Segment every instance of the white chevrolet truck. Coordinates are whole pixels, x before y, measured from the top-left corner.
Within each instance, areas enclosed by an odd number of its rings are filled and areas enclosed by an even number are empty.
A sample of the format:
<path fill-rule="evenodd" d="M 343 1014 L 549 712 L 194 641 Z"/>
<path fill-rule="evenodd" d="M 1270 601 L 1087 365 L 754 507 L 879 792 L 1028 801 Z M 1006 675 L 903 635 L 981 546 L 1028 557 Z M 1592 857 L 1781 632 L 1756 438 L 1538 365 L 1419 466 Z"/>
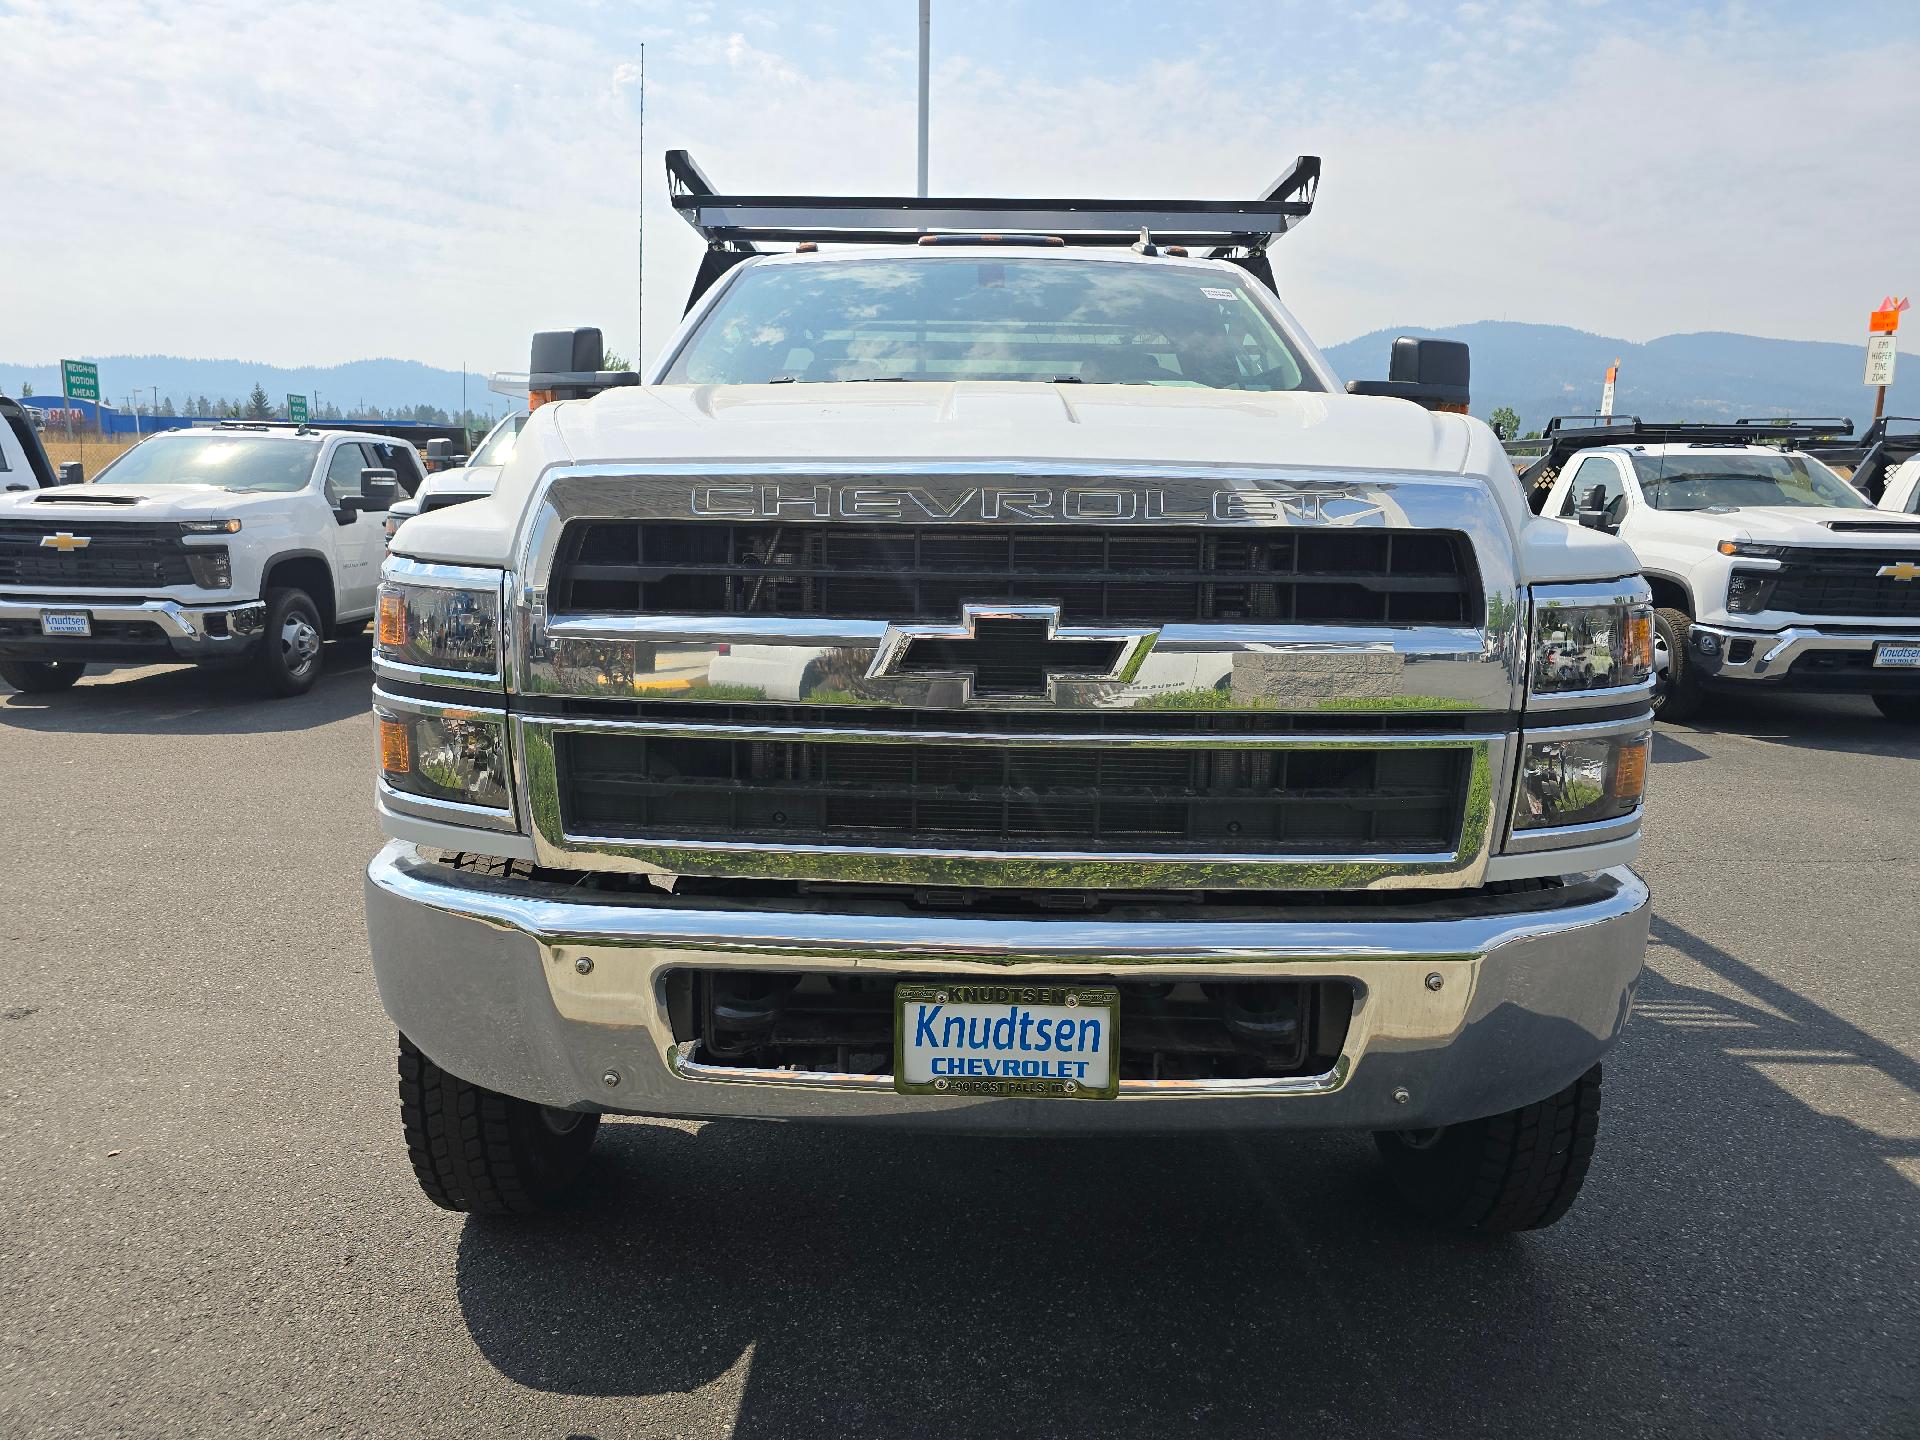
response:
<path fill-rule="evenodd" d="M 421 482 L 420 460 L 409 441 L 380 434 L 244 421 L 156 434 L 110 462 L 93 482 L 9 491 L 0 497 L 0 678 L 23 692 L 48 692 L 74 685 L 91 662 L 182 663 L 251 668 L 265 691 L 283 697 L 305 692 L 320 678 L 324 638 L 364 626 L 372 616 L 384 552 L 383 511 Z"/>
<path fill-rule="evenodd" d="M 1654 709 L 1662 719 L 1688 719 L 1715 695 L 1810 693 L 1866 694 L 1888 719 L 1920 725 L 1920 519 L 1880 510 L 1812 452 L 1838 449 L 1848 422 L 1741 421 L 1730 425 L 1648 424 L 1633 417 L 1556 417 L 1544 431 L 1541 457 L 1520 477 L 1544 516 L 1618 536 L 1633 547 L 1656 605 Z"/>
<path fill-rule="evenodd" d="M 1650 734 L 1650 594 L 1617 538 L 1533 517 L 1492 431 L 1467 415 L 1463 346 L 1399 341 L 1390 380 L 1343 387 L 1275 295 L 1266 245 L 1307 214 L 1319 163 L 1304 158 L 1263 198 L 1234 202 L 858 200 L 722 196 L 674 152 L 675 203 L 709 242 L 689 314 L 647 378 L 601 371 L 597 330 L 535 337 L 531 414 L 491 495 L 407 521 L 386 564 L 375 652 L 381 851 L 367 870 L 367 917 L 379 993 L 398 1030 L 402 1130 L 415 1175 L 435 1204 L 484 1214 L 539 1209 L 584 1179 L 601 1116 L 727 1117 L 1018 1134 L 1325 1128 L 1371 1133 L 1407 1200 L 1444 1223 L 1495 1232 L 1552 1224 L 1573 1204 L 1596 1144 L 1601 1058 L 1626 1022 L 1647 939 L 1649 894 L 1634 872 Z M 795 652 L 771 689 L 728 662 L 736 647 Z"/>

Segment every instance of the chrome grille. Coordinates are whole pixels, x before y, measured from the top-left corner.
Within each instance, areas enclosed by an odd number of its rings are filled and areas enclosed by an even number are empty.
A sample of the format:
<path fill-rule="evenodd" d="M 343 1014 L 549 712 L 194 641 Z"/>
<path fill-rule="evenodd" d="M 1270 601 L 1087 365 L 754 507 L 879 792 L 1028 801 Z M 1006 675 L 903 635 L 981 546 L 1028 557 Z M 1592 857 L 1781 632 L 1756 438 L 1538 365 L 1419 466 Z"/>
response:
<path fill-rule="evenodd" d="M 953 618 L 969 600 L 1056 602 L 1075 624 L 1115 620 L 1161 623 L 1264 620 L 1279 623 L 1455 625 L 1471 622 L 1478 606 L 1478 578 L 1463 536 L 1443 531 L 1369 529 L 1145 527 L 1005 527 L 743 523 L 718 521 L 584 520 L 570 524 L 561 542 L 549 602 L 556 613 L 759 615 L 903 621 Z"/>

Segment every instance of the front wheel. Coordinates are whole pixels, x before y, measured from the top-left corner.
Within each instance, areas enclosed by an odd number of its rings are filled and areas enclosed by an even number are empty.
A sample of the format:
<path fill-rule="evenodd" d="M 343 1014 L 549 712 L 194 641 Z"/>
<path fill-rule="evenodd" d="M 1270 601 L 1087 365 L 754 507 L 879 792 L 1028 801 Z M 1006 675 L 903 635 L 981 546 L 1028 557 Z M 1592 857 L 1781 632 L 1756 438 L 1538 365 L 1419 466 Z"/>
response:
<path fill-rule="evenodd" d="M 266 595 L 266 624 L 254 662 L 260 684 L 271 694 L 283 697 L 297 696 L 311 689 L 321 674 L 323 630 L 318 606 L 304 590 L 275 588 Z"/>
<path fill-rule="evenodd" d="M 1654 686 L 1651 704 L 1657 720 L 1684 721 L 1698 714 L 1705 704 L 1705 698 L 1691 660 L 1689 646 L 1692 622 L 1684 612 L 1670 608 L 1659 608 L 1654 613 Z"/>
<path fill-rule="evenodd" d="M 403 1126 L 410 1162 L 421 1189 L 430 1201 L 446 1210 L 491 1216 L 532 1213 L 550 1207 L 578 1182 L 599 1127 L 599 1115 L 557 1110 L 486 1089 L 442 1070 L 403 1035 L 399 1039 L 399 1087 Z"/>
<path fill-rule="evenodd" d="M 83 676 L 86 666 L 84 662 L 72 661 L 0 661 L 0 679 L 22 693 L 52 693 L 70 688 Z"/>
<path fill-rule="evenodd" d="M 1595 1147 L 1601 1100 L 1601 1069 L 1597 1064 L 1570 1086 L 1545 1100 L 1491 1117 L 1434 1130 L 1376 1133 L 1375 1139 L 1400 1194 L 1414 1210 L 1446 1225 L 1484 1233 L 1503 1233 L 1553 1225 L 1569 1211 L 1584 1182 Z"/>
<path fill-rule="evenodd" d="M 1871 697 L 1875 705 L 1886 719 L 1902 725 L 1920 725 L 1920 695 L 1877 693 Z"/>

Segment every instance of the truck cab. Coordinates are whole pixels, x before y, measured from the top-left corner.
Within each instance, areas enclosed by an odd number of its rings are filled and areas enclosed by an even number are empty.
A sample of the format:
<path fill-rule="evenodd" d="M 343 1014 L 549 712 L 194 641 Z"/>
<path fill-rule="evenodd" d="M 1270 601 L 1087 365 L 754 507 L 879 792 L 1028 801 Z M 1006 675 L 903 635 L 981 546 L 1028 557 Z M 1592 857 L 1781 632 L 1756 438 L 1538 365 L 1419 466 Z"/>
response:
<path fill-rule="evenodd" d="M 383 435 L 286 425 L 227 422 L 154 435 L 109 463 L 91 483 L 52 486 L 0 496 L 0 677 L 21 691 L 46 692 L 73 685 L 92 662 L 245 665 L 273 695 L 302 694 L 320 677 L 323 639 L 364 625 L 373 613 L 385 542 L 381 522 L 387 505 L 421 481 L 420 460 L 409 442 Z"/>
<path fill-rule="evenodd" d="M 1695 715 L 1711 696 L 1780 692 L 1866 694 L 1889 720 L 1920 724 L 1920 523 L 1878 509 L 1805 446 L 1832 437 L 1836 422 L 1741 422 L 1732 426 L 1646 425 L 1636 419 L 1580 424 L 1563 417 L 1549 424 L 1534 495 L 1544 516 L 1620 537 L 1631 546 L 1652 589 L 1656 608 L 1656 714 L 1674 721 Z"/>
<path fill-rule="evenodd" d="M 597 330 L 542 332 L 529 358 L 530 415 L 490 495 L 406 521 L 385 566 L 376 651 L 377 813 L 388 842 L 367 868 L 367 920 L 377 987 L 399 1034 L 401 1131 L 414 1174 L 434 1204 L 479 1214 L 535 1210 L 586 1181 L 602 1116 L 747 1117 L 954 1132 L 1135 1135 L 1296 1127 L 1369 1132 L 1413 1207 L 1484 1232 L 1551 1225 L 1573 1204 L 1594 1152 L 1602 1056 L 1624 1025 L 1646 946 L 1649 894 L 1635 873 L 1650 736 L 1651 596 L 1620 539 L 1532 516 L 1495 434 L 1470 415 L 1464 346 L 1396 341 L 1387 380 L 1341 383 L 1275 291 L 1267 247 L 1309 213 L 1320 163 L 1305 156 L 1265 195 L 1229 202 L 852 199 L 719 195 L 678 151 L 668 158 L 676 205 L 708 242 L 686 318 L 647 376 L 605 370 Z"/>

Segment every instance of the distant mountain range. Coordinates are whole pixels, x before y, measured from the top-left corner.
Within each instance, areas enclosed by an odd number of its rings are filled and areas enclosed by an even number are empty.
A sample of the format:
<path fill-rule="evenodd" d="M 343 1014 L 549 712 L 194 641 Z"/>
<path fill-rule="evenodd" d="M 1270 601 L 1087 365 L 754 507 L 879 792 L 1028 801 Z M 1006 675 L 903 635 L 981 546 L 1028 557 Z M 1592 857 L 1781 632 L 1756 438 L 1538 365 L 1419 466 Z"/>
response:
<path fill-rule="evenodd" d="M 1483 418 L 1503 404 L 1519 412 L 1524 430 L 1539 429 L 1550 415 L 1597 413 L 1606 368 L 1617 358 L 1621 362 L 1614 411 L 1653 420 L 1729 420 L 1747 416 L 1850 417 L 1862 429 L 1872 415 L 1874 393 L 1862 383 L 1865 359 L 1864 335 L 1860 344 L 1780 340 L 1723 332 L 1676 334 L 1639 344 L 1559 326 L 1487 321 L 1434 331 L 1417 327 L 1381 330 L 1329 348 L 1324 352 L 1344 379 L 1385 378 L 1391 342 L 1398 334 L 1463 340 L 1471 347 L 1473 412 Z M 1888 414 L 1920 415 L 1920 358 L 1910 358 L 1888 397 Z"/>
<path fill-rule="evenodd" d="M 232 359 L 193 359 L 162 355 L 141 356 L 73 356 L 98 363 L 103 402 L 123 407 L 130 395 L 143 405 L 153 405 L 155 386 L 162 402 L 170 398 L 177 411 L 184 411 L 190 396 L 243 401 L 258 382 L 278 405 L 291 393 L 347 410 L 376 405 L 384 410 L 429 405 L 454 414 L 462 408 L 462 373 L 400 359 L 366 359 L 328 367 L 289 368 Z M 41 395 L 61 393 L 59 364 L 13 364 L 0 361 L 0 393 L 19 395 L 23 381 Z M 478 414 L 503 413 L 512 402 L 487 390 L 487 375 L 470 371 L 465 378 L 465 405 Z"/>
<path fill-rule="evenodd" d="M 1484 417 L 1501 404 L 1519 411 L 1525 429 L 1539 428 L 1550 415 L 1597 411 L 1604 369 L 1617 358 L 1622 362 L 1615 411 L 1651 419 L 1730 419 L 1745 415 L 1849 416 L 1862 426 L 1871 414 L 1873 394 L 1862 383 L 1864 339 L 1861 344 L 1779 340 L 1722 332 L 1671 335 L 1640 344 L 1560 326 L 1486 321 L 1445 329 L 1383 329 L 1326 349 L 1342 378 L 1383 378 L 1393 337 L 1406 334 L 1465 340 L 1472 348 L 1474 412 Z M 257 381 L 277 403 L 292 392 L 345 408 L 372 404 L 388 410 L 425 404 L 456 413 L 462 406 L 462 374 L 412 361 L 374 358 L 323 368 L 287 368 L 236 360 L 146 356 L 105 356 L 97 359 L 105 400 L 117 404 L 136 391 L 150 404 L 154 386 L 180 410 L 190 397 L 244 399 Z M 0 393 L 18 394 L 23 381 L 40 394 L 59 393 L 58 364 L 0 364 Z M 1920 415 L 1920 358 L 1910 358 L 1889 396 L 1889 413 Z M 488 391 L 484 374 L 470 371 L 465 380 L 466 405 L 479 414 L 502 412 L 508 402 Z"/>

